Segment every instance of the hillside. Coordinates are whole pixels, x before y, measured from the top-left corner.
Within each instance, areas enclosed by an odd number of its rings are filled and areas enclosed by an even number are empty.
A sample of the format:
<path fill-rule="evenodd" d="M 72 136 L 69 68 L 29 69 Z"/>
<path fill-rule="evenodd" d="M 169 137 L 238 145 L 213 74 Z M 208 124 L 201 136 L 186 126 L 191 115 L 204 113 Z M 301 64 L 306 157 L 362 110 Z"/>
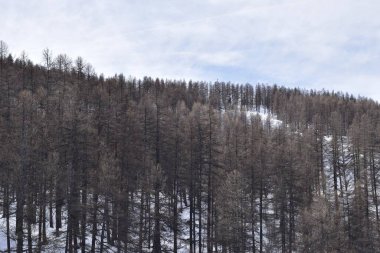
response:
<path fill-rule="evenodd" d="M 149 78 L 138 79 L 121 74 L 110 77 L 96 74 L 92 66 L 79 57 L 74 61 L 65 55 L 53 56 L 49 50 L 43 50 L 43 64 L 34 64 L 23 54 L 16 58 L 0 47 L 0 250 L 6 252 L 224 252 L 380 252 L 380 225 L 378 205 L 380 144 L 380 105 L 372 100 L 338 92 L 292 89 L 274 85 L 244 85 L 222 82 L 198 82 Z"/>

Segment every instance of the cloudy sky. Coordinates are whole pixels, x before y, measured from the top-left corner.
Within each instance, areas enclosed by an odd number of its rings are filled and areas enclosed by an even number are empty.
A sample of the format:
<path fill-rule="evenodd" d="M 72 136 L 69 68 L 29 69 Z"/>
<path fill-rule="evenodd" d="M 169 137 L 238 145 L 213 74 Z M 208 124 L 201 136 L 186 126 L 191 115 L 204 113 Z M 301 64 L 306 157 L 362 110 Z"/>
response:
<path fill-rule="evenodd" d="M 93 65 L 98 73 L 109 75 L 122 72 L 127 76 L 142 77 L 146 75 L 156 77 L 213 81 L 217 80 L 256 84 L 260 83 L 277 84 L 292 87 L 337 90 L 370 97 L 380 101 L 380 1 L 376 0 L 197 0 L 186 1 L 174 0 L 60 0 L 32 0 L 18 1 L 0 0 L 0 39 L 6 41 L 11 52 L 17 56 L 23 49 L 34 62 L 40 63 L 43 49 L 47 47 L 55 54 L 66 53 L 72 57 L 81 56 Z"/>

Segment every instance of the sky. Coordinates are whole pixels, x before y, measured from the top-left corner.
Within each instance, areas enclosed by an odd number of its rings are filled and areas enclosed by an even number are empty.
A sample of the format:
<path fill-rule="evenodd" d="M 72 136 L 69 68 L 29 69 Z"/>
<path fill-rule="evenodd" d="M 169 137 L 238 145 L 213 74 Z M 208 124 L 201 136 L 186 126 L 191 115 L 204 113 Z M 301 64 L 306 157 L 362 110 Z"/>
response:
<path fill-rule="evenodd" d="M 243 84 L 248 83 L 255 84 L 259 83 L 272 84 L 309 89 L 341 91 L 372 98 L 380 102 L 380 1 L 376 0 L 194 0 L 187 1 L 171 0 L 32 0 L 18 1 L 0 0 L 0 39 L 6 42 L 11 53 L 17 56 L 24 50 L 34 63 L 42 63 L 42 50 L 47 47 L 56 55 L 63 52 L 74 58 L 80 56 L 93 65 L 97 73 L 103 73 L 108 76 L 118 73 L 138 78 L 149 76 L 162 78 L 210 81 L 229 81 Z"/>

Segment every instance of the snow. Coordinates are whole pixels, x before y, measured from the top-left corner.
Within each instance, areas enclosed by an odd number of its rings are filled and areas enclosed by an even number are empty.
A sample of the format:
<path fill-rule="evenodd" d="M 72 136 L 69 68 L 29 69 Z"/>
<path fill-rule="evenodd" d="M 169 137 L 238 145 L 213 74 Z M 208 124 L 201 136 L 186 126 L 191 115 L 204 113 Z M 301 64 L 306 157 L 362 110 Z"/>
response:
<path fill-rule="evenodd" d="M 269 118 L 271 126 L 275 128 L 277 128 L 282 125 L 283 122 L 282 121 L 277 119 L 277 115 L 270 113 L 269 112 L 269 111 L 261 107 L 259 111 L 254 110 L 250 110 L 246 111 L 245 112 L 248 118 L 251 118 L 255 116 L 259 116 L 264 124 L 268 119 Z"/>
<path fill-rule="evenodd" d="M 7 249 L 7 245 L 6 226 L 6 219 L 3 217 L 1 217 L 0 220 L 0 251 L 3 251 Z M 15 232 L 14 234 L 15 228 L 14 230 L 16 222 L 15 219 L 10 219 L 9 224 L 10 222 L 10 242 L 11 248 L 15 248 L 16 247 Z"/>
<path fill-rule="evenodd" d="M 235 110 L 229 110 L 221 109 L 220 111 L 223 116 L 226 112 L 229 113 L 245 113 L 247 117 L 247 119 L 251 119 L 254 117 L 259 117 L 264 125 L 267 121 L 269 118 L 269 120 L 271 127 L 277 128 L 281 126 L 284 122 L 278 119 L 276 114 L 271 113 L 266 109 L 262 107 L 258 111 L 253 109 L 248 110 L 242 109 L 239 107 Z"/>

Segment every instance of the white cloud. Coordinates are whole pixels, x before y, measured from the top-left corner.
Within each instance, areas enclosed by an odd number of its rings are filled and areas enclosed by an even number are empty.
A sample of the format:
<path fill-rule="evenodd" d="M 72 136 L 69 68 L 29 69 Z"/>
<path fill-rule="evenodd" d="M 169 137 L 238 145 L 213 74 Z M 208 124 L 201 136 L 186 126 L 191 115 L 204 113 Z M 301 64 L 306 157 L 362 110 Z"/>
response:
<path fill-rule="evenodd" d="M 372 0 L 355 1 L 351 0 L 209 0 L 180 1 L 172 0 L 108 1 L 104 0 L 90 1 L 56 1 L 52 0 L 10 1 L 0 0 L 0 14 L 4 23 L 0 29 L 0 38 L 7 42 L 11 51 L 18 54 L 24 49 L 34 61 L 40 62 L 42 48 L 49 47 L 56 53 L 64 52 L 74 57 L 80 55 L 93 64 L 97 71 L 111 75 L 118 72 L 140 77 L 146 75 L 174 78 L 181 78 L 213 81 L 217 79 L 232 81 L 255 83 L 259 81 L 309 88 L 338 89 L 356 94 L 364 94 L 380 100 L 380 95 L 375 92 L 380 80 L 380 74 L 377 69 L 380 64 L 380 19 L 376 18 L 380 9 L 380 2 Z M 372 91 L 363 93 L 363 83 Z"/>

